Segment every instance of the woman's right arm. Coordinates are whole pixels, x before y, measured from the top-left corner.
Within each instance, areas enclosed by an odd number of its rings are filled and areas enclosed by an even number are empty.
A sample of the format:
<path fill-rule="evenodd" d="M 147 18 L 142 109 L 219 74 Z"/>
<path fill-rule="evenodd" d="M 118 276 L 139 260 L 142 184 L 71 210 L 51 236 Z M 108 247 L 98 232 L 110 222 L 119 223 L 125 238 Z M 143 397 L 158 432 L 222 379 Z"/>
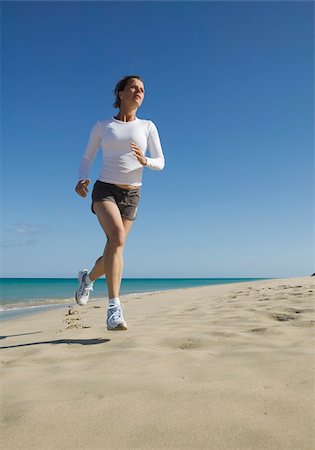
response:
<path fill-rule="evenodd" d="M 82 197 L 86 197 L 88 191 L 87 187 L 90 181 L 88 178 L 90 168 L 100 146 L 101 140 L 101 125 L 98 120 L 91 130 L 87 146 L 84 154 L 81 160 L 79 170 L 79 180 L 74 190 Z"/>

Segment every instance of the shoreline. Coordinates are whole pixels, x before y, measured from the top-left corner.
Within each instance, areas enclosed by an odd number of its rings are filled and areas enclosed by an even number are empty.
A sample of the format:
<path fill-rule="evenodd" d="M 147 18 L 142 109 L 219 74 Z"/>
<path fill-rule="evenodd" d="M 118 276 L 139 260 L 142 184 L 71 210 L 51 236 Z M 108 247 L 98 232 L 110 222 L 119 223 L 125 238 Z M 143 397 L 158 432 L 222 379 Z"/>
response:
<path fill-rule="evenodd" d="M 40 313 L 42 308 L 47 308 L 52 309 L 59 308 L 63 306 L 77 306 L 74 297 L 70 298 L 66 297 L 64 298 L 51 298 L 43 299 L 42 304 L 36 300 L 24 303 L 20 302 L 4 304 L 1 304 L 0 309 L 0 322 L 8 320 L 12 320 L 19 317 L 21 318 L 27 316 Z M 204 286 L 213 286 L 229 284 L 237 284 L 247 282 L 251 282 L 267 280 L 276 278 L 260 278 L 258 279 L 254 278 L 250 281 L 240 278 L 240 281 L 236 282 L 230 282 L 196 286 L 175 288 L 168 288 L 160 290 L 134 292 L 121 294 L 120 297 L 123 300 L 129 297 L 154 293 L 166 292 L 184 289 L 189 289 L 198 288 Z M 108 301 L 108 297 L 101 295 L 96 295 L 90 298 L 89 304 L 93 301 L 97 302 L 102 301 Z"/>
<path fill-rule="evenodd" d="M 3 446 L 7 449 L 38 448 L 53 450 L 57 448 L 145 450 L 211 448 L 218 450 L 309 450 L 314 447 L 315 426 L 314 311 L 315 279 L 310 276 L 184 288 L 138 295 L 124 301 L 124 314 L 129 327 L 127 331 L 109 332 L 105 327 L 107 304 L 93 301 L 84 307 L 74 306 L 43 312 L 20 319 L 3 321 L 1 341 L 2 386 L 2 412 L 1 430 Z"/>

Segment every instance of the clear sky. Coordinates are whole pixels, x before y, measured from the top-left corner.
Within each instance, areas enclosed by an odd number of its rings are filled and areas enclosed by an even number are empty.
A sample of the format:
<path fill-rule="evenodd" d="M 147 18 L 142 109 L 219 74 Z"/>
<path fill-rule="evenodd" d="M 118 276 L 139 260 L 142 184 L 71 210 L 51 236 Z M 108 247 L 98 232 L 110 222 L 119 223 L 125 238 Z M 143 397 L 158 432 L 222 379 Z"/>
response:
<path fill-rule="evenodd" d="M 139 214 L 126 243 L 124 277 L 276 277 L 309 275 L 315 270 L 313 253 L 314 149 L 314 68 L 313 64 L 314 2 L 211 2 L 2 2 L 2 252 L 3 258 L 2 277 L 75 277 L 82 267 L 91 268 L 96 258 L 102 254 L 106 241 L 96 218 L 90 211 L 90 196 L 84 200 L 74 192 L 79 165 L 92 127 L 98 119 L 106 119 L 117 112 L 112 107 L 114 86 L 121 76 L 139 73 L 145 80 L 146 97 L 136 116 L 152 120 L 157 125 L 166 161 L 165 169 L 161 172 L 145 169 Z M 100 170 L 101 156 L 99 151 L 90 175 L 94 184 Z"/>

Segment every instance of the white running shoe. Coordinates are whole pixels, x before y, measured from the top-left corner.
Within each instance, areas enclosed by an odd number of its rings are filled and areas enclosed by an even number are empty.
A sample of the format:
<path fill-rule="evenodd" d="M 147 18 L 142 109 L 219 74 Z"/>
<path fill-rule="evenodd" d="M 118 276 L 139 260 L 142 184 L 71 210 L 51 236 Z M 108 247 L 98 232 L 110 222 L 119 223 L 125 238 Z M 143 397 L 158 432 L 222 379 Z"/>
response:
<path fill-rule="evenodd" d="M 127 330 L 127 325 L 124 319 L 123 314 L 123 308 L 121 304 L 119 305 L 110 306 L 107 312 L 107 329 L 110 330 Z"/>
<path fill-rule="evenodd" d="M 90 291 L 93 291 L 93 282 L 89 284 L 85 283 L 85 277 L 88 273 L 88 270 L 84 269 L 78 273 L 79 286 L 75 294 L 75 297 L 77 304 L 82 306 L 87 304 L 87 303 L 89 299 Z"/>

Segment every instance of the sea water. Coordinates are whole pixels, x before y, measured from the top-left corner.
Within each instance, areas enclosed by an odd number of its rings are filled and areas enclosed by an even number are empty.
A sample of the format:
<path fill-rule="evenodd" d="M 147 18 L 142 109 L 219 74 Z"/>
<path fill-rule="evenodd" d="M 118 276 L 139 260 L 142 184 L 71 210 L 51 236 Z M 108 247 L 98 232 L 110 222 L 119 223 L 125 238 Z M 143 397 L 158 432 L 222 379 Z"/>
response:
<path fill-rule="evenodd" d="M 69 278 L 0 278 L 0 319 L 5 319 L 28 313 L 33 312 L 61 304 L 75 304 L 74 295 L 78 285 L 77 279 Z M 209 285 L 235 283 L 259 280 L 263 278 L 151 278 L 125 278 L 122 280 L 120 293 L 122 298 L 127 295 L 131 297 L 137 293 L 152 292 Z M 106 281 L 104 278 L 97 280 L 94 284 L 94 290 L 91 294 L 91 299 L 108 299 Z"/>

